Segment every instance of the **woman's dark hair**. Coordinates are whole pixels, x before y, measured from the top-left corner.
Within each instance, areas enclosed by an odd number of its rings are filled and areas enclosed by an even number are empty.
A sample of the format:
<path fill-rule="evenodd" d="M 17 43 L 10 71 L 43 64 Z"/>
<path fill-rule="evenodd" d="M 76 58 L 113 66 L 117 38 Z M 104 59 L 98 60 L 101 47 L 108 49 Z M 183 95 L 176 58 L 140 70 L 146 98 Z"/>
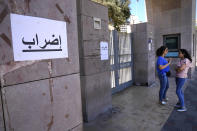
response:
<path fill-rule="evenodd" d="M 167 47 L 166 46 L 162 46 L 156 50 L 156 56 L 162 56 Z"/>
<path fill-rule="evenodd" d="M 179 53 L 180 51 L 184 56 L 184 58 L 188 58 L 190 61 L 191 63 L 192 61 L 192 59 L 190 55 L 186 49 L 179 49 Z"/>

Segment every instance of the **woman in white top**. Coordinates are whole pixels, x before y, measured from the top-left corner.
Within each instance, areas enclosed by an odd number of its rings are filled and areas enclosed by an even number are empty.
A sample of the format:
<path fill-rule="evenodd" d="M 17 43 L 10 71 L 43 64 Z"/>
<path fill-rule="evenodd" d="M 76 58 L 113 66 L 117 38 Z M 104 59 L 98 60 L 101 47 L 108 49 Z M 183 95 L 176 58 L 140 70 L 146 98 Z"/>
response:
<path fill-rule="evenodd" d="M 178 108 L 177 112 L 178 111 L 182 112 L 187 110 L 185 106 L 184 99 L 184 95 L 182 91 L 182 88 L 186 80 L 187 76 L 188 70 L 191 66 L 192 60 L 190 54 L 186 51 L 188 50 L 182 49 L 180 49 L 179 52 L 179 56 L 180 60 L 177 65 L 176 70 L 176 93 L 179 99 L 179 102 L 175 105 L 177 106 L 174 106 Z"/>

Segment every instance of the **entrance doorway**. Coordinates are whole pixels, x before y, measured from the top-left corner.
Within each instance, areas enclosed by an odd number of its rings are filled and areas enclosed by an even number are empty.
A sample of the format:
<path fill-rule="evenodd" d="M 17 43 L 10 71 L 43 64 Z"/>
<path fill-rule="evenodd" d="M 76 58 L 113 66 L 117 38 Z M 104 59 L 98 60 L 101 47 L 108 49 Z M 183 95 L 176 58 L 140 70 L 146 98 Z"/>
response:
<path fill-rule="evenodd" d="M 126 88 L 131 86 L 133 82 L 133 63 L 132 46 L 131 33 L 122 33 L 115 31 L 111 31 L 110 34 L 110 53 L 111 75 L 111 82 L 112 94 L 113 94 L 122 90 Z"/>

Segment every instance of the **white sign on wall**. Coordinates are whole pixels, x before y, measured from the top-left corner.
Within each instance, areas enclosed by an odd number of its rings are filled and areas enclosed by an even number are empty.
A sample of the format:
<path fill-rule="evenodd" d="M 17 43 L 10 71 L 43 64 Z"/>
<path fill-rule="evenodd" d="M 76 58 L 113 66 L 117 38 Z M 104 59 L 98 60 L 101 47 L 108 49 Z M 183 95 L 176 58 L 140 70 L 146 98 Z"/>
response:
<path fill-rule="evenodd" d="M 151 43 L 148 43 L 148 50 L 151 51 Z"/>
<path fill-rule="evenodd" d="M 67 33 L 66 22 L 53 20 L 42 18 L 13 14 L 10 15 L 11 21 L 12 40 L 14 55 L 14 61 L 35 60 L 47 59 L 60 58 L 64 58 L 68 57 L 67 40 Z"/>
<path fill-rule="evenodd" d="M 100 48 L 101 60 L 108 60 L 109 59 L 108 50 L 108 44 L 109 43 L 102 41 L 100 43 Z"/>

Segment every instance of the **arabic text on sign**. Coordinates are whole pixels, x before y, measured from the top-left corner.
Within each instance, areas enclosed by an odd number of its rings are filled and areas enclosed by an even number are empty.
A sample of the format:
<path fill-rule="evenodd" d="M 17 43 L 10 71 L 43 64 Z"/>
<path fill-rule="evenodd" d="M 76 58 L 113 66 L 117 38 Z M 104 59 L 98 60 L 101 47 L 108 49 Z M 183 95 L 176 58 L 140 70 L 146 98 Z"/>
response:
<path fill-rule="evenodd" d="M 23 36 L 22 41 L 22 42 L 24 45 L 28 45 L 28 48 L 30 49 L 24 50 L 21 51 L 26 52 L 37 52 L 52 51 L 62 51 L 61 46 L 61 36 L 58 37 L 60 38 L 56 38 L 52 41 L 45 39 L 44 43 L 46 43 L 42 46 L 38 46 L 41 44 L 37 41 L 40 41 L 38 40 L 38 36 L 36 33 L 35 38 L 34 40 L 34 37 L 32 41 L 25 41 Z M 59 45 L 59 49 L 55 48 L 57 49 L 47 49 L 46 50 L 47 46 L 52 46 L 55 45 Z M 32 46 L 36 46 L 40 48 L 41 49 L 32 49 Z M 52 35 L 52 37 L 55 37 L 55 35 Z"/>

